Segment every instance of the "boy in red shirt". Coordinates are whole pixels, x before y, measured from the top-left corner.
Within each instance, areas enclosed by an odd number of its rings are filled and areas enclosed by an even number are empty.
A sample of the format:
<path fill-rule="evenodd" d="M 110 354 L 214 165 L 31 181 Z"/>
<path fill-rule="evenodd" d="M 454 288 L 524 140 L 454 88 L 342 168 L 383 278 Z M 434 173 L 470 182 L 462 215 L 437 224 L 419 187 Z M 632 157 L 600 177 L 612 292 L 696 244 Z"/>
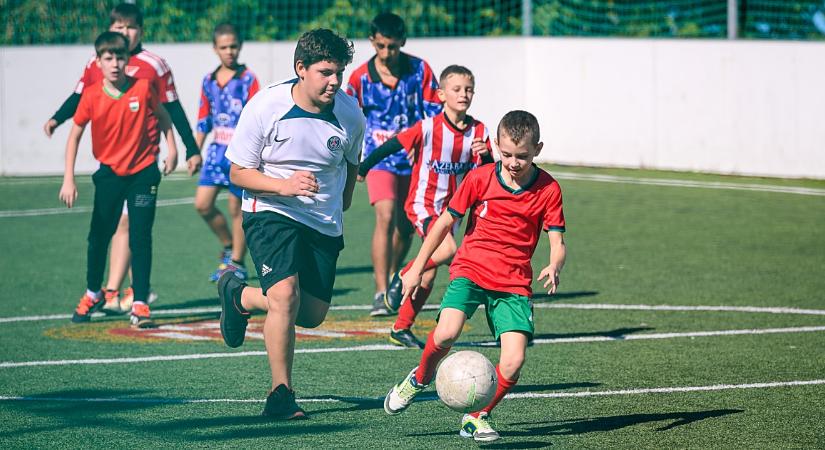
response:
<path fill-rule="evenodd" d="M 494 162 L 490 152 L 489 133 L 485 125 L 467 114 L 473 99 L 475 86 L 473 73 L 464 66 L 452 65 L 443 70 L 439 79 L 438 99 L 444 104 L 442 113 L 423 119 L 389 140 L 371 153 L 359 166 L 359 174 L 362 180 L 371 168 L 387 156 L 404 149 L 413 166 L 410 185 L 404 208 L 408 219 L 415 227 L 422 239 L 426 237 L 432 225 L 444 210 L 467 172 L 484 163 Z M 398 311 L 398 317 L 390 333 L 390 341 L 397 345 L 416 348 L 425 347 L 410 330 L 415 319 L 428 298 L 438 265 L 449 263 L 455 253 L 457 245 L 451 233 L 445 237 L 425 266 L 422 285 L 410 300 L 402 303 L 400 276 L 412 265 L 412 261 L 402 270 L 394 275 L 385 295 L 385 304 L 390 312 Z"/>
<path fill-rule="evenodd" d="M 152 230 L 155 215 L 157 188 L 161 176 L 156 162 L 159 149 L 159 134 L 163 133 L 169 147 L 169 155 L 165 161 L 164 174 L 172 173 L 177 163 L 177 150 L 169 116 L 160 105 L 158 96 L 148 80 L 129 77 L 125 71 L 128 56 L 128 39 L 120 33 L 109 31 L 100 34 L 95 43 L 97 62 L 104 78 L 85 89 L 79 101 L 66 147 L 66 161 L 64 178 L 59 197 L 68 207 L 72 207 L 78 195 L 74 179 L 74 170 L 79 143 L 87 123 L 92 122 L 92 145 L 94 157 L 100 162 L 100 167 L 92 176 L 95 187 L 94 205 L 88 240 L 87 263 L 87 289 L 75 310 L 72 321 L 77 323 L 89 321 L 93 312 L 101 308 L 105 302 L 101 289 L 108 246 L 117 227 L 123 203 L 127 202 L 129 210 L 129 244 L 132 254 L 134 298 L 131 308 L 132 327 L 145 328 L 153 326 L 147 301 L 150 286 Z"/>
<path fill-rule="evenodd" d="M 437 326 L 429 335 L 419 365 L 388 392 L 383 407 L 388 414 L 398 414 L 407 408 L 417 394 L 424 390 L 433 379 L 438 362 L 445 357 L 460 335 L 465 321 L 472 317 L 478 306 L 483 305 L 496 338 L 501 340 L 500 360 L 496 368 L 498 384 L 495 396 L 482 410 L 463 415 L 460 435 L 478 441 L 493 441 L 500 437 L 487 421 L 491 411 L 517 382 L 524 361 L 528 341 L 534 331 L 530 297 L 531 293 L 532 268 L 530 262 L 542 230 L 548 233 L 550 244 L 550 262 L 539 274 L 538 280 L 547 279 L 543 286 L 552 294 L 556 292 L 566 255 L 563 233 L 565 229 L 561 191 L 555 179 L 531 162 L 544 145 L 539 141 L 539 126 L 535 117 L 526 111 L 511 111 L 505 115 L 498 127 L 496 142 L 501 155 L 501 161 L 470 172 L 451 200 L 447 212 L 441 215 L 431 228 L 412 266 L 402 277 L 404 296 L 415 295 L 422 283 L 422 273 L 426 264 L 457 219 L 470 212 L 471 217 L 465 237 L 450 267 L 451 282 L 442 300 Z"/>

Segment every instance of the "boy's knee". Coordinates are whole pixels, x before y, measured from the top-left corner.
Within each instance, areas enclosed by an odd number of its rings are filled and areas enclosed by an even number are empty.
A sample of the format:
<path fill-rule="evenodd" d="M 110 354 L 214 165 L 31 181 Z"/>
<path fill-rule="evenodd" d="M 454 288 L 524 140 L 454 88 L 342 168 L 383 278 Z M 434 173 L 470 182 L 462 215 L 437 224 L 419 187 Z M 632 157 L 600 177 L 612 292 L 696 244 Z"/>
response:
<path fill-rule="evenodd" d="M 506 354 L 502 352 L 499 362 L 499 369 L 505 377 L 511 380 L 517 378 L 519 373 L 525 362 L 526 358 L 523 353 L 513 354 Z"/>
<path fill-rule="evenodd" d="M 277 283 L 273 286 L 267 289 L 266 297 L 268 302 L 270 311 L 293 312 L 300 304 L 297 293 L 295 281 L 295 277 L 290 277 Z"/>
<path fill-rule="evenodd" d="M 460 329 L 459 331 L 443 329 L 439 330 L 437 327 L 434 333 L 433 338 L 435 344 L 440 347 L 445 347 L 452 346 L 457 340 L 460 334 Z"/>
<path fill-rule="evenodd" d="M 215 214 L 215 210 L 214 206 L 208 202 L 195 202 L 194 207 L 198 214 L 205 218 L 209 218 Z"/>

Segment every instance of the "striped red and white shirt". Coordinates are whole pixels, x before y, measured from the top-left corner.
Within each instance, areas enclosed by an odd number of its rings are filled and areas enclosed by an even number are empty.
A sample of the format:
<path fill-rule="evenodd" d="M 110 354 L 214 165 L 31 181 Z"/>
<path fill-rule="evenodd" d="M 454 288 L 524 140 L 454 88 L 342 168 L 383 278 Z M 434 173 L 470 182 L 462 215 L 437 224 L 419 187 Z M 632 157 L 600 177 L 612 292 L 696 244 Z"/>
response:
<path fill-rule="evenodd" d="M 489 132 L 484 124 L 468 116 L 468 125 L 461 131 L 443 113 L 424 119 L 397 135 L 397 139 L 409 154 L 413 164 L 409 191 L 405 205 L 405 211 L 409 220 L 414 224 L 421 235 L 426 235 L 429 224 L 443 212 L 467 172 L 481 165 L 481 156 L 473 154 L 471 147 L 474 139 L 480 138 L 491 152 Z"/>
<path fill-rule="evenodd" d="M 168 103 L 178 100 L 177 94 L 171 69 L 164 59 L 148 50 L 143 49 L 129 57 L 125 71 L 127 76 L 138 79 L 147 79 L 159 97 L 161 103 Z M 103 73 L 96 63 L 96 58 L 92 57 L 87 64 L 82 75 L 75 88 L 76 94 L 82 94 L 84 89 L 103 79 Z"/>

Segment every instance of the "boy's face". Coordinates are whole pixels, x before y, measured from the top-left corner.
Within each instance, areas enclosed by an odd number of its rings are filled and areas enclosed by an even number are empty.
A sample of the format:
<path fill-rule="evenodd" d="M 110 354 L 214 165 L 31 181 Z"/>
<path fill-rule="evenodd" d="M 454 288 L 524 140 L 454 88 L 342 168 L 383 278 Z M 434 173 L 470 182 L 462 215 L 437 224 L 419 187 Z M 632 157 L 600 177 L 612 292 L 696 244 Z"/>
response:
<path fill-rule="evenodd" d="M 129 57 L 125 53 L 117 54 L 110 52 L 105 52 L 97 57 L 97 63 L 102 72 L 105 79 L 112 83 L 116 83 L 125 78 L 125 68 Z"/>
<path fill-rule="evenodd" d="M 117 32 L 126 36 L 129 42 L 129 52 L 133 51 L 140 43 L 142 38 L 142 27 L 141 27 L 131 19 L 125 19 L 116 21 L 110 25 L 109 31 Z"/>
<path fill-rule="evenodd" d="M 234 68 L 237 64 L 237 62 L 241 48 L 240 40 L 233 34 L 223 34 L 216 37 L 213 46 L 215 52 L 219 58 L 223 66 L 230 68 Z"/>
<path fill-rule="evenodd" d="M 377 33 L 369 38 L 370 41 L 375 50 L 377 59 L 384 65 L 392 65 L 397 61 L 401 51 L 400 49 L 405 45 L 405 39 L 399 39 L 385 36 L 380 33 Z"/>
<path fill-rule="evenodd" d="M 341 86 L 343 81 L 343 74 L 345 66 L 333 61 L 320 61 L 308 66 L 304 66 L 302 61 L 296 62 L 296 72 L 301 80 L 302 88 L 311 101 L 317 105 L 329 105 L 333 103 L 335 95 Z"/>
<path fill-rule="evenodd" d="M 470 106 L 474 95 L 474 82 L 472 78 L 466 75 L 458 74 L 453 74 L 448 76 L 443 85 L 437 91 L 439 99 L 444 103 L 444 107 L 455 112 L 466 113 Z"/>
<path fill-rule="evenodd" d="M 538 155 L 543 146 L 543 142 L 533 143 L 531 138 L 523 139 L 517 146 L 506 132 L 503 129 L 496 140 L 500 155 L 503 169 L 507 171 L 513 180 L 518 180 L 522 179 L 531 172 L 531 168 L 534 157 Z"/>

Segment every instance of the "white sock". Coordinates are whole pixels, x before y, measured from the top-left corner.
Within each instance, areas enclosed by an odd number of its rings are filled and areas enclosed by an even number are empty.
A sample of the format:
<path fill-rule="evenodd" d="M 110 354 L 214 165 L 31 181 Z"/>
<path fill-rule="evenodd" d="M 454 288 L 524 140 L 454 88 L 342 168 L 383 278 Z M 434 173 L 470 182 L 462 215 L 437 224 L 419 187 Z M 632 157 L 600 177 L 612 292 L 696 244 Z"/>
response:
<path fill-rule="evenodd" d="M 99 290 L 95 292 L 87 289 L 86 294 L 88 296 L 98 299 L 101 297 L 102 291 Z"/>

